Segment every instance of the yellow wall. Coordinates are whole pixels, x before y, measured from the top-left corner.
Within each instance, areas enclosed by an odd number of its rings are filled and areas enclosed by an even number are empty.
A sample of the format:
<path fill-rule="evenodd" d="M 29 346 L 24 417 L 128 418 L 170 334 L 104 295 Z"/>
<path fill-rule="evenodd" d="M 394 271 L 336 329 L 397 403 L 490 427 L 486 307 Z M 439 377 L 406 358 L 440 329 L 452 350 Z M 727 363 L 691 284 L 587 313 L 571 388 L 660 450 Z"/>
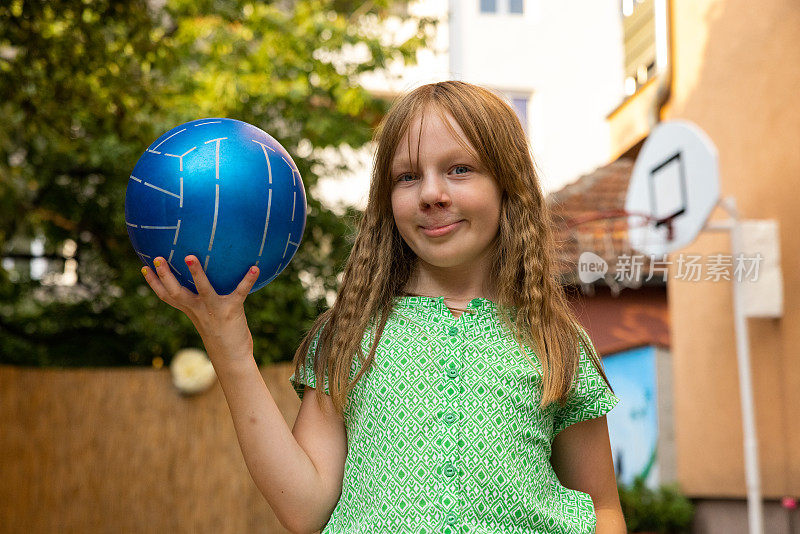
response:
<path fill-rule="evenodd" d="M 658 96 L 659 78 L 655 77 L 649 80 L 630 98 L 609 114 L 608 118 L 611 152 L 611 161 L 616 160 L 625 153 L 628 149 L 648 136 L 650 131 L 657 121 L 655 113 Z"/>
<path fill-rule="evenodd" d="M 769 0 L 753 2 L 726 0 L 674 0 L 671 4 L 673 79 L 671 96 L 661 120 L 682 118 L 696 123 L 711 137 L 719 151 L 721 194 L 734 196 L 744 219 L 779 219 L 784 289 L 784 316 L 780 319 L 749 319 L 762 489 L 765 498 L 800 494 L 800 364 L 800 216 L 796 207 L 800 185 L 800 9 L 794 0 Z M 678 479 L 684 491 L 693 496 L 742 497 L 746 495 L 740 402 L 730 282 L 680 282 L 671 277 L 668 286 L 675 390 L 674 395 Z M 730 253 L 728 234 L 705 232 L 684 251 L 699 254 Z M 720 207 L 711 218 L 727 218 Z M 615 115 L 609 117 L 614 132 Z M 618 146 L 613 150 L 621 153 L 626 147 Z"/>

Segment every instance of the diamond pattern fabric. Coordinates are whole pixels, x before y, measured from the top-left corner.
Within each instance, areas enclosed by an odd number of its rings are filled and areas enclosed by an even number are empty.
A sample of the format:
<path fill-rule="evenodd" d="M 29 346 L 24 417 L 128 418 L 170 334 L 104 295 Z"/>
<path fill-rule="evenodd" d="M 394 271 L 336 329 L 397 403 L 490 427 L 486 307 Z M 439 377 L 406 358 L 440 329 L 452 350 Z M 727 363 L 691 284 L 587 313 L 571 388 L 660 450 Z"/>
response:
<path fill-rule="evenodd" d="M 495 303 L 479 297 L 471 301 L 466 312 L 456 318 L 446 306 L 443 297 L 398 296 L 381 338 L 371 369 L 362 377 L 351 392 L 344 416 L 348 442 L 342 493 L 322 534 L 390 533 L 526 533 L 592 533 L 597 523 L 590 495 L 561 486 L 549 461 L 553 437 L 569 425 L 606 414 L 619 402 L 581 347 L 579 373 L 566 405 L 539 409 L 541 367 L 532 350 L 525 348 L 534 365 L 527 360 L 508 329 L 501 323 Z M 312 363 L 319 335 L 312 343 L 300 378 L 293 374 L 289 380 L 300 398 L 306 385 L 317 388 Z M 361 342 L 367 355 L 373 335 L 369 330 Z M 354 378 L 360 364 L 355 358 L 350 378 Z M 323 390 L 329 394 L 327 375 Z"/>

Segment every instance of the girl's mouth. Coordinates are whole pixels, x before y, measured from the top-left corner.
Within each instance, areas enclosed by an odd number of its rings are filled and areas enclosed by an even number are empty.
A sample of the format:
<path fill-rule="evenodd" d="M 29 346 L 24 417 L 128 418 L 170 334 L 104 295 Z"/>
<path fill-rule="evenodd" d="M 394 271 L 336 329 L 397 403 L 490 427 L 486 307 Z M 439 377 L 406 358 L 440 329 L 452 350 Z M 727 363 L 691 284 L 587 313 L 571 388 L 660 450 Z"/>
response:
<path fill-rule="evenodd" d="M 422 232 L 429 237 L 438 237 L 446 235 L 454 231 L 463 222 L 463 220 L 444 226 L 432 228 L 420 227 Z"/>

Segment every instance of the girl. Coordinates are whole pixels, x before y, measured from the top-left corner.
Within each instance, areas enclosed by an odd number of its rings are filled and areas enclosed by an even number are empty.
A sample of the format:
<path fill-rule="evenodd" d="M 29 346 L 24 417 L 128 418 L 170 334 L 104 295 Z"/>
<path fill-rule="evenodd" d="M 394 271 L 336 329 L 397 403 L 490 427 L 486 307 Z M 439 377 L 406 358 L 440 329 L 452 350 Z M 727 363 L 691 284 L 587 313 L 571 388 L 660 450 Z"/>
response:
<path fill-rule="evenodd" d="M 232 295 L 216 296 L 194 256 L 186 257 L 200 295 L 184 290 L 160 260 L 156 275 L 145 272 L 147 280 L 161 299 L 186 312 L 201 334 L 228 401 L 243 454 L 252 477 L 283 525 L 293 532 L 354 533 L 382 532 L 559 533 L 625 533 L 604 415 L 619 401 L 612 391 L 590 340 L 571 312 L 557 277 L 549 217 L 523 129 L 512 109 L 492 92 L 471 84 L 451 81 L 422 86 L 397 101 L 376 131 L 377 150 L 368 201 L 334 307 L 321 314 L 295 354 L 295 372 L 289 379 L 302 401 L 294 427 L 290 433 L 252 358 L 253 344 L 241 304 L 258 275 L 254 267 Z"/>

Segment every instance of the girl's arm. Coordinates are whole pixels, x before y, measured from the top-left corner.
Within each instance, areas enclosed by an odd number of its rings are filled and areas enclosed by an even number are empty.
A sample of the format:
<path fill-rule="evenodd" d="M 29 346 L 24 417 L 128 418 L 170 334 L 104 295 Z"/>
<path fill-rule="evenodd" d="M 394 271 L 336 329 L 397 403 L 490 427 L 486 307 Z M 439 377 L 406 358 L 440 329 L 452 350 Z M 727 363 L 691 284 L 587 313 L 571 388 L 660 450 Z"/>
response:
<path fill-rule="evenodd" d="M 606 415 L 573 424 L 558 433 L 552 443 L 551 463 L 561 483 L 566 487 L 589 494 L 593 500 L 597 521 L 595 534 L 625 534 L 627 530 L 621 508 L 613 463 L 606 419 Z"/>
<path fill-rule="evenodd" d="M 256 364 L 251 357 L 247 365 L 218 370 L 218 376 L 227 400 L 242 453 L 252 478 L 283 526 L 293 533 L 300 534 L 313 533 L 322 529 L 328 521 L 341 493 L 347 444 L 344 422 L 334 411 L 328 394 L 324 400 L 325 411 L 320 411 L 315 398 L 315 390 L 307 386 L 294 427 L 291 432 L 264 382 Z"/>
<path fill-rule="evenodd" d="M 246 321 L 243 304 L 258 275 L 257 269 L 248 272 L 232 294 L 217 295 L 194 255 L 185 258 L 198 291 L 196 295 L 179 284 L 162 257 L 155 258 L 156 274 L 145 268 L 143 272 L 148 283 L 161 300 L 185 313 L 190 319 L 200 334 L 227 400 L 244 459 L 253 480 L 270 505 L 279 521 L 292 532 L 302 533 L 318 531 L 328 520 L 340 494 L 346 453 L 346 439 L 344 423 L 332 410 L 320 411 L 313 394 L 305 396 L 295 424 L 295 434 L 290 430 L 267 387 L 253 357 L 253 340 Z"/>

